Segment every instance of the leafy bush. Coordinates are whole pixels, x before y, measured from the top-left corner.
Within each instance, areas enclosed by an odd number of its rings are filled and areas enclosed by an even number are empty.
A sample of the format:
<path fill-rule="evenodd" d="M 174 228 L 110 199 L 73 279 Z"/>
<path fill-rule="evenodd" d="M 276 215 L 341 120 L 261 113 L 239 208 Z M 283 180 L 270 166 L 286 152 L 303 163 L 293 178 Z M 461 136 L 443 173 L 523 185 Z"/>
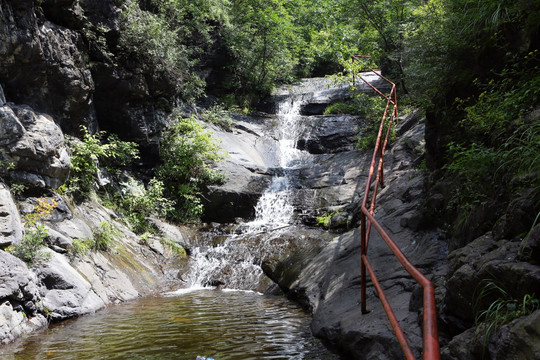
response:
<path fill-rule="evenodd" d="M 175 202 L 165 197 L 164 192 L 165 188 L 163 182 L 153 178 L 149 183 L 147 188 L 132 179 L 126 183 L 121 183 L 123 196 L 121 202 L 122 209 L 127 215 L 127 219 L 130 226 L 135 233 L 141 234 L 152 230 L 151 226 L 146 219 L 150 215 L 165 216 L 173 211 Z"/>
<path fill-rule="evenodd" d="M 203 111 L 201 116 L 203 120 L 205 120 L 217 125 L 227 130 L 230 130 L 232 125 L 231 112 L 222 105 L 216 104 L 218 105 L 214 105 Z"/>
<path fill-rule="evenodd" d="M 516 83 L 505 78 L 499 82 L 493 81 L 488 84 L 486 89 L 475 99 L 468 99 L 457 102 L 463 107 L 465 115 L 460 124 L 467 136 L 466 141 L 451 142 L 448 146 L 449 161 L 445 167 L 452 178 L 456 179 L 457 187 L 449 206 L 466 217 L 473 204 L 496 196 L 500 196 L 502 192 L 515 190 L 520 186 L 535 188 L 540 192 L 540 116 L 530 114 L 531 108 L 540 102 L 540 74 L 535 76 L 527 75 L 525 80 Z M 531 175 L 524 177 L 530 180 L 526 183 L 513 182 L 514 188 L 507 186 L 513 179 L 524 175 Z M 472 103 L 468 107 L 464 103 Z M 481 188 L 477 184 L 484 184 Z"/>
<path fill-rule="evenodd" d="M 317 225 L 326 228 L 328 228 L 330 225 L 331 220 L 334 215 L 338 214 L 344 210 L 342 209 L 328 213 L 325 213 L 325 214 L 316 218 L 317 222 Z"/>
<path fill-rule="evenodd" d="M 119 235 L 119 231 L 109 222 L 105 221 L 100 223 L 93 231 L 93 237 L 88 243 L 89 248 L 95 250 L 100 250 L 105 251 L 109 249 L 111 245 L 113 240 Z"/>
<path fill-rule="evenodd" d="M 69 250 L 71 254 L 76 255 L 83 255 L 87 254 L 90 248 L 88 243 L 79 239 L 74 239 L 71 247 Z"/>
<path fill-rule="evenodd" d="M 10 251 L 13 255 L 19 258 L 28 264 L 28 266 L 33 266 L 47 260 L 50 256 L 50 254 L 43 251 L 43 247 L 46 245 L 45 241 L 48 236 L 48 229 L 43 225 L 36 225 L 35 227 L 26 231 L 19 245 L 13 247 Z"/>
<path fill-rule="evenodd" d="M 83 134 L 81 142 L 75 139 L 69 139 L 68 144 L 71 151 L 71 163 L 72 167 L 69 179 L 64 186 L 64 192 L 71 194 L 75 194 L 85 197 L 89 195 L 91 191 L 95 189 L 101 162 L 110 171 L 114 173 L 120 167 L 128 165 L 132 160 L 140 157 L 136 143 L 120 141 L 116 135 L 108 136 L 108 143 L 102 143 L 101 139 L 106 133 L 102 131 L 96 134 L 90 134 L 85 126 L 81 126 L 81 130 Z"/>
<path fill-rule="evenodd" d="M 183 118 L 176 115 L 176 119 L 170 128 L 164 135 L 161 142 L 160 155 L 162 162 L 157 171 L 157 178 L 162 181 L 165 187 L 176 203 L 176 208 L 169 213 L 174 219 L 185 221 L 194 221 L 202 214 L 203 208 L 199 195 L 201 187 L 205 185 L 222 181 L 223 175 L 210 167 L 210 163 L 221 160 L 223 156 L 216 141 L 208 131 L 204 131 L 203 127 L 193 118 Z"/>
<path fill-rule="evenodd" d="M 190 58 L 188 47 L 181 42 L 183 39 L 180 26 L 169 22 L 163 14 L 156 14 L 140 9 L 137 1 L 129 0 L 124 4 L 121 17 L 122 30 L 120 40 L 120 45 L 128 58 L 137 59 L 149 70 L 164 76 L 177 79 L 177 84 L 182 87 L 181 91 L 185 98 L 192 100 L 201 95 L 204 83 L 193 70 L 195 60 Z M 171 5 L 174 2 L 166 2 Z"/>

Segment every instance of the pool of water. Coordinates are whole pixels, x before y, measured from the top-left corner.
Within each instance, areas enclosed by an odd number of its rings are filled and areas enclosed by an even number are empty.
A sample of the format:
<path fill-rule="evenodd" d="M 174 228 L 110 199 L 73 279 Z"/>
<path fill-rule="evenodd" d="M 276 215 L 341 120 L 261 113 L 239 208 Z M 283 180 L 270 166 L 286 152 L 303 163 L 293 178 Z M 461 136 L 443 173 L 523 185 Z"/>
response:
<path fill-rule="evenodd" d="M 295 304 L 284 298 L 264 295 L 252 292 L 204 289 L 195 291 L 181 291 L 160 296 L 149 297 L 108 308 L 95 314 L 57 324 L 42 332 L 28 336 L 0 349 L 0 359 L 164 359 L 195 360 L 197 356 L 211 357 L 216 360 L 271 359 L 321 359 L 336 360 L 340 358 L 331 353 L 316 339 L 312 337 L 309 328 L 309 317 Z"/>

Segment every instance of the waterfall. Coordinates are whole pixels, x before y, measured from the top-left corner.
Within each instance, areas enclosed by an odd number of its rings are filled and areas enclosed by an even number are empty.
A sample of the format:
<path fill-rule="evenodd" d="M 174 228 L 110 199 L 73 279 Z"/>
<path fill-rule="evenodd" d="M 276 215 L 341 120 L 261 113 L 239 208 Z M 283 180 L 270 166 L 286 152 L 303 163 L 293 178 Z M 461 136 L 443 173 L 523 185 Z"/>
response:
<path fill-rule="evenodd" d="M 269 231 L 289 225 L 291 223 L 294 212 L 290 191 L 292 185 L 292 181 L 289 170 L 307 160 L 307 153 L 296 148 L 299 137 L 301 133 L 300 121 L 300 108 L 302 104 L 302 97 L 291 97 L 277 104 L 277 157 L 278 165 L 282 171 L 282 175 L 274 176 L 270 185 L 260 198 L 255 208 L 256 215 L 254 220 L 248 224 L 248 233 L 258 233 L 262 231 Z"/>
<path fill-rule="evenodd" d="M 300 110 L 304 96 L 291 96 L 277 105 L 276 123 L 274 131 L 277 144 L 276 149 L 276 166 L 280 169 L 279 174 L 273 177 L 270 185 L 260 198 L 255 208 L 255 219 L 240 225 L 219 245 L 194 248 L 190 257 L 190 271 L 182 277 L 189 287 L 200 287 L 222 285 L 228 288 L 255 290 L 258 285 L 263 274 L 260 265 L 261 260 L 279 250 L 271 246 L 272 235 L 278 236 L 280 231 L 286 231 L 286 227 L 292 224 L 295 209 L 292 203 L 291 189 L 295 183 L 289 171 L 303 165 L 309 158 L 309 154 L 296 148 L 297 143 L 302 130 L 300 124 Z"/>

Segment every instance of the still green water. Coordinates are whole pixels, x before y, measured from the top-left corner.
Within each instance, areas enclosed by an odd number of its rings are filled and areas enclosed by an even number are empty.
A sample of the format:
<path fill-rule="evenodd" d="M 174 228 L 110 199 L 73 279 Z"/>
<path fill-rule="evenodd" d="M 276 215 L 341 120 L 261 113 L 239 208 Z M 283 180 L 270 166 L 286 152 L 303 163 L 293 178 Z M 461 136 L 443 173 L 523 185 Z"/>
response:
<path fill-rule="evenodd" d="M 0 359 L 164 359 L 195 360 L 197 356 L 211 357 L 216 360 L 273 359 L 311 359 L 338 360 L 337 356 L 328 352 L 318 340 L 313 338 L 309 330 L 309 317 L 295 304 L 284 298 L 263 295 L 252 292 L 209 290 L 199 290 L 173 293 L 166 296 L 150 297 L 108 308 L 95 314 L 68 321 L 52 326 L 48 330 L 27 337 L 0 349 Z"/>

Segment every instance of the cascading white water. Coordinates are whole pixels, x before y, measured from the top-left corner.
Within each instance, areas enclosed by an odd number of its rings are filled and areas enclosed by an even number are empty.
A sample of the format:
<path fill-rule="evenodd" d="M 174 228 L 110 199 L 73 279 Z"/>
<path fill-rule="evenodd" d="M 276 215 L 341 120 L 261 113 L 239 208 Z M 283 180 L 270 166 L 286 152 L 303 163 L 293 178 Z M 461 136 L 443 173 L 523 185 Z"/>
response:
<path fill-rule="evenodd" d="M 276 251 L 267 243 L 272 240 L 267 235 L 291 224 L 295 210 L 291 198 L 291 187 L 293 182 L 289 175 L 290 170 L 307 160 L 309 154 L 296 148 L 301 129 L 299 125 L 302 97 L 291 97 L 278 105 L 275 130 L 277 141 L 276 165 L 281 169 L 282 175 L 274 176 L 270 185 L 260 198 L 255 208 L 255 220 L 241 225 L 241 234 L 231 234 L 220 245 L 195 248 L 192 252 L 190 258 L 190 271 L 182 277 L 189 287 L 202 287 L 221 284 L 228 288 L 243 289 L 255 289 L 260 281 L 262 271 L 259 265 L 262 259 Z"/>
<path fill-rule="evenodd" d="M 296 98 L 292 97 L 278 104 L 277 109 L 277 137 L 278 139 L 277 158 L 279 166 L 283 171 L 282 176 L 276 176 L 272 179 L 272 183 L 260 198 L 255 208 L 256 216 L 254 220 L 248 224 L 248 233 L 257 233 L 262 231 L 275 229 L 286 226 L 290 224 L 294 213 L 294 207 L 291 202 L 290 194 L 291 184 L 291 180 L 287 171 L 295 166 L 302 160 L 306 160 L 306 153 L 296 148 L 297 143 L 301 130 L 299 125 L 300 113 L 300 109 L 302 102 L 301 98 Z"/>

